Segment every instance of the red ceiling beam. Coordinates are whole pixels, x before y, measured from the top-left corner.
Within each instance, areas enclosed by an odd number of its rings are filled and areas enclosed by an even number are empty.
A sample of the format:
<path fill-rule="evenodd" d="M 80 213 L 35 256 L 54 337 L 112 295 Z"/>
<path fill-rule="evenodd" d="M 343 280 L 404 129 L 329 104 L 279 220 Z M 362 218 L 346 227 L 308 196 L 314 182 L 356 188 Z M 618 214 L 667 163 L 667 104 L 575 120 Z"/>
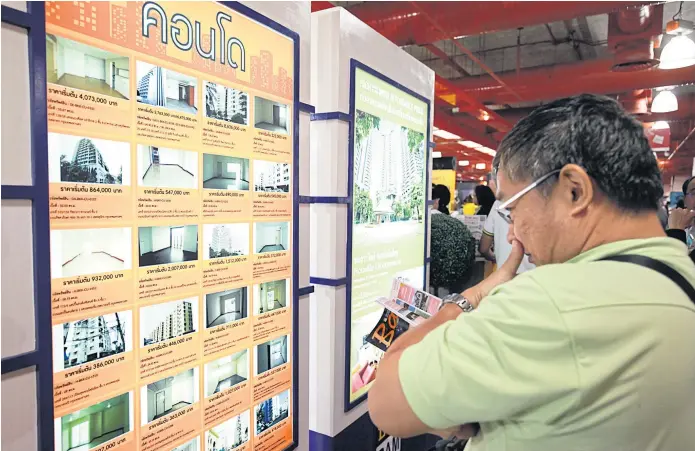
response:
<path fill-rule="evenodd" d="M 398 45 L 432 43 L 452 36 L 472 35 L 564 20 L 568 19 L 612 12 L 624 7 L 644 5 L 659 2 L 611 1 L 602 2 L 596 1 L 541 2 L 537 1 L 523 2 L 504 1 L 500 2 L 441 2 L 418 2 L 419 7 L 437 21 L 447 33 L 443 33 L 408 2 L 379 2 L 363 2 L 350 8 L 350 12 Z"/>
<path fill-rule="evenodd" d="M 328 1 L 311 1 L 311 12 L 315 12 L 333 8 L 336 6 L 332 3 Z"/>

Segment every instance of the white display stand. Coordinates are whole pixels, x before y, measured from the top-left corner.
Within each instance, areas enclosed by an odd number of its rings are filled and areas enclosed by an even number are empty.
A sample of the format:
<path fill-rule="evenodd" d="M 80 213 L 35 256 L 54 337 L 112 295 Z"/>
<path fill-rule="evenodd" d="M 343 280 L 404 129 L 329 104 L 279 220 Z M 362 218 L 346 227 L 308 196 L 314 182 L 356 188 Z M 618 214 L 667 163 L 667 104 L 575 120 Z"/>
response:
<path fill-rule="evenodd" d="M 310 195 L 317 201 L 311 204 L 311 279 L 316 288 L 311 301 L 310 332 L 310 370 L 309 411 L 310 444 L 312 450 L 341 448 L 356 449 L 348 443 L 328 443 L 351 424 L 364 416 L 367 410 L 367 403 L 363 402 L 347 412 L 344 404 L 346 353 L 345 347 L 346 327 L 346 245 L 347 239 L 349 144 L 351 59 L 355 59 L 430 101 L 434 95 L 434 72 L 342 8 L 335 8 L 312 14 L 311 69 L 311 100 L 317 113 L 311 126 Z M 431 136 L 425 136 L 426 142 L 431 141 Z M 429 185 L 425 193 L 429 199 Z M 429 230 L 426 239 L 429 247 Z"/>

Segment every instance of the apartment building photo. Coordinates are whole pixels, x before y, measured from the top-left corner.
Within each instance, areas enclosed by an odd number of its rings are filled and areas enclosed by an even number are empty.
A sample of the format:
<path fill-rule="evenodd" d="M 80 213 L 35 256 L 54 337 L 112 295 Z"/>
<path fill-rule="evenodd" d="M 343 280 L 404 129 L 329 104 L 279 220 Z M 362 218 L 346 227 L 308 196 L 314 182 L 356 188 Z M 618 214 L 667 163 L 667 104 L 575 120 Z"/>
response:
<path fill-rule="evenodd" d="M 250 240 L 250 227 L 248 223 L 236 223 L 232 224 L 203 224 L 203 236 L 204 256 L 205 260 L 210 259 L 234 256 L 244 256 L 249 254 Z"/>
<path fill-rule="evenodd" d="M 205 294 L 205 318 L 206 328 L 216 327 L 231 322 L 240 320 L 248 317 L 248 287 L 239 287 L 218 292 Z"/>
<path fill-rule="evenodd" d="M 197 436 L 196 437 L 181 445 L 177 446 L 177 447 L 172 449 L 171 451 L 200 451 L 200 438 L 201 437 Z"/>
<path fill-rule="evenodd" d="M 249 352 L 246 348 L 245 350 L 218 359 L 206 364 L 204 368 L 205 374 L 205 396 L 208 397 L 237 385 L 248 380 L 249 376 Z"/>
<path fill-rule="evenodd" d="M 256 436 L 260 434 L 289 417 L 289 389 L 264 401 L 257 405 L 254 410 Z"/>
<path fill-rule="evenodd" d="M 254 285 L 254 315 L 258 315 L 270 312 L 279 309 L 287 307 L 289 298 L 289 279 L 266 282 Z"/>
<path fill-rule="evenodd" d="M 126 352 L 132 351 L 132 310 L 107 314 L 65 323 L 53 326 L 54 360 L 53 368 L 55 373 L 90 362 Z"/>
<path fill-rule="evenodd" d="M 194 404 L 198 401 L 198 367 L 194 367 L 183 371 L 175 375 L 167 377 L 155 382 L 149 384 L 141 388 L 141 423 L 143 426 L 148 423 L 168 415 L 176 411 Z"/>
<path fill-rule="evenodd" d="M 289 250 L 289 222 L 255 222 L 254 227 L 253 239 L 255 253 L 279 252 Z"/>
<path fill-rule="evenodd" d="M 126 100 L 130 99 L 129 89 L 130 71 L 130 61 L 128 57 L 123 56 L 79 42 L 50 34 L 46 34 L 46 60 L 47 82 L 67 87 Z"/>
<path fill-rule="evenodd" d="M 291 172 L 290 171 L 290 164 L 264 161 L 258 160 L 254 160 L 253 164 L 254 170 L 254 190 L 258 192 L 272 192 L 289 193 Z"/>
<path fill-rule="evenodd" d="M 51 277 L 55 279 L 60 278 L 127 270 L 132 269 L 132 253 L 131 228 L 77 229 L 51 230 L 50 254 L 51 264 Z"/>
<path fill-rule="evenodd" d="M 120 142 L 87 137 L 75 136 L 49 132 L 48 137 L 49 169 L 49 182 L 54 183 L 89 183 L 123 185 L 130 185 L 130 144 L 126 142 Z"/>
<path fill-rule="evenodd" d="M 248 94 L 242 91 L 211 82 L 205 82 L 205 109 L 206 117 L 210 118 L 234 123 L 244 125 L 248 125 Z"/>
<path fill-rule="evenodd" d="M 198 325 L 198 297 L 192 297 L 181 300 L 172 301 L 140 308 L 140 328 L 141 346 L 147 346 L 196 332 Z"/>
<path fill-rule="evenodd" d="M 181 226 L 162 226 L 142 227 L 138 228 L 139 252 L 139 266 L 143 267 L 166 264 L 194 261 L 198 259 L 198 225 L 183 225 Z"/>
<path fill-rule="evenodd" d="M 197 152 L 165 148 L 156 146 L 138 145 L 137 150 L 137 162 L 138 186 L 150 187 L 198 189 L 198 156 Z"/>
<path fill-rule="evenodd" d="M 133 393 L 129 392 L 114 397 L 61 417 L 56 423 L 60 425 L 57 431 L 60 435 L 55 448 L 64 451 L 86 451 L 107 443 L 133 430 L 132 418 L 133 408 Z"/>
<path fill-rule="evenodd" d="M 249 190 L 250 171 L 249 170 L 249 159 L 211 154 L 203 154 L 203 189 L 215 189 L 245 191 Z"/>
<path fill-rule="evenodd" d="M 248 410 L 206 431 L 205 436 L 205 451 L 230 451 L 240 447 L 249 441 L 250 427 L 250 410 Z"/>
<path fill-rule="evenodd" d="M 136 61 L 137 91 L 137 102 L 145 104 L 167 108 L 180 112 L 197 114 L 197 78 L 142 61 Z"/>

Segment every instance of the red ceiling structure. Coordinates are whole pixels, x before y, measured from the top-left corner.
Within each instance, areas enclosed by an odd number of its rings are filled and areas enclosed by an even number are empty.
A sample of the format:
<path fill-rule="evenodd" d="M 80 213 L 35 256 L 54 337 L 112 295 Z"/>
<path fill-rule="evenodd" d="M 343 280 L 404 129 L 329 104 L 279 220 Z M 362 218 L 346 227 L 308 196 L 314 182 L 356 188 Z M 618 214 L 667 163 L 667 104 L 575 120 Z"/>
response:
<path fill-rule="evenodd" d="M 659 158 L 666 182 L 675 175 L 689 175 L 692 170 L 695 147 L 695 66 L 670 71 L 657 68 L 661 44 L 670 38 L 663 35 L 664 24 L 679 7 L 679 3 L 614 1 L 492 2 L 370 2 L 312 2 L 312 12 L 343 4 L 355 16 L 435 70 L 435 126 L 494 150 L 509 128 L 540 104 L 555 99 L 587 92 L 613 96 L 647 125 L 660 120 L 669 122 L 671 127 L 670 158 L 665 154 Z M 463 179 L 477 179 L 487 171 L 492 157 L 451 140 L 436 139 L 438 152 L 471 163 L 459 168 Z M 652 88 L 674 86 L 679 100 L 679 110 L 673 113 L 649 114 Z M 685 3 L 684 19 L 695 20 L 695 8 Z M 485 170 L 475 171 L 475 163 L 487 163 Z M 492 49 L 488 40 L 505 44 Z M 548 63 L 546 54 L 552 51 L 556 57 Z M 546 36 L 540 40 L 536 38 L 540 32 Z"/>

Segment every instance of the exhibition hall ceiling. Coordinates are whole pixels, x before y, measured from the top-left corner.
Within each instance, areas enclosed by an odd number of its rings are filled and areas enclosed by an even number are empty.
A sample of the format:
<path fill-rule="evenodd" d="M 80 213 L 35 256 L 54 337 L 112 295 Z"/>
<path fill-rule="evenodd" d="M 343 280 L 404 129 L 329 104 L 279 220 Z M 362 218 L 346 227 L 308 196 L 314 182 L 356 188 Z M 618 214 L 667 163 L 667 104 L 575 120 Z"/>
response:
<path fill-rule="evenodd" d="M 669 151 L 657 153 L 666 181 L 674 175 L 690 175 L 695 155 L 695 138 L 692 133 L 695 123 L 695 66 L 666 70 L 658 67 L 658 58 L 673 37 L 665 32 L 667 23 L 675 18 L 695 22 L 695 2 L 442 2 L 370 2 L 312 2 L 313 11 L 342 6 L 414 57 L 434 70 L 436 74 L 434 126 L 447 132 L 435 137 L 437 151 L 470 164 L 458 167 L 461 180 L 477 179 L 489 171 L 492 154 L 483 147 L 494 150 L 509 129 L 534 108 L 555 99 L 586 92 L 609 95 L 617 99 L 649 128 L 655 121 L 667 121 L 671 131 Z M 666 113 L 651 113 L 651 104 L 659 88 L 670 88 L 678 100 L 678 111 Z"/>

